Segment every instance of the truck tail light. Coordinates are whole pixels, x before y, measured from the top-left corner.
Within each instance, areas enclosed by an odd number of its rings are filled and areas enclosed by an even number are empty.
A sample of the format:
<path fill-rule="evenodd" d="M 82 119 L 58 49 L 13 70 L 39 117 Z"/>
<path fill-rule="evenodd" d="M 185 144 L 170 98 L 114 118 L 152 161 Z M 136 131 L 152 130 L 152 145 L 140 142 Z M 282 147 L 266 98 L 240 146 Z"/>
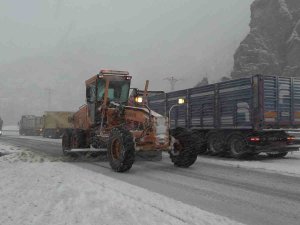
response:
<path fill-rule="evenodd" d="M 288 142 L 292 142 L 295 141 L 295 137 L 293 136 L 288 136 L 287 139 Z"/>
<path fill-rule="evenodd" d="M 260 137 L 253 136 L 255 137 L 250 137 L 249 136 L 248 141 L 253 142 L 260 142 L 261 141 Z"/>

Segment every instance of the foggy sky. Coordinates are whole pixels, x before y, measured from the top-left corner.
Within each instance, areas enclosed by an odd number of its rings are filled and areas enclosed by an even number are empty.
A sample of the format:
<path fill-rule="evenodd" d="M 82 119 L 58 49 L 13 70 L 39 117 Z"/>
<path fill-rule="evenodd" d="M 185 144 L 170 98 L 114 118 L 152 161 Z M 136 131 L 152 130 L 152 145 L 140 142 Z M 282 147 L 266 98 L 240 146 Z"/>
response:
<path fill-rule="evenodd" d="M 0 101 L 0 116 L 12 123 L 23 113 L 41 113 L 47 109 L 46 101 L 47 97 L 45 89 L 49 88 L 53 89 L 53 95 L 51 100 L 52 110 L 76 110 L 84 101 L 84 81 L 103 68 L 127 70 L 133 75 L 133 86 L 142 88 L 145 80 L 150 79 L 150 89 L 169 91 L 169 83 L 162 78 L 172 76 L 183 79 L 176 84 L 176 89 L 192 87 L 207 74 L 210 81 L 216 81 L 221 77 L 230 73 L 233 65 L 233 53 L 249 29 L 251 0 L 109 0 L 28 0 L 24 1 L 14 0 L 0 0 L 0 25 L 1 29 L 0 48 L 0 76 L 1 80 Z M 19 103 L 9 104 L 17 98 Z M 23 99 L 18 98 L 21 92 Z"/>

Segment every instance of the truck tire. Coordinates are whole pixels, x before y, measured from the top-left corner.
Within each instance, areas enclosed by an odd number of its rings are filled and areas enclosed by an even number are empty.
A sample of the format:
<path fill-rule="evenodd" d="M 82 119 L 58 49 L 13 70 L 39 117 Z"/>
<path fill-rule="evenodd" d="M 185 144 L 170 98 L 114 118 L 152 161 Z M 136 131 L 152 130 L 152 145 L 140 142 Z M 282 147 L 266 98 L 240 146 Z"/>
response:
<path fill-rule="evenodd" d="M 240 159 L 247 157 L 249 153 L 248 145 L 246 139 L 242 136 L 244 135 L 238 134 L 233 134 L 229 139 L 228 141 L 228 145 L 230 150 L 230 154 L 233 158 Z"/>
<path fill-rule="evenodd" d="M 215 133 L 208 134 L 208 150 L 211 155 L 218 155 L 222 153 L 226 150 L 224 142 L 222 138 L 222 135 L 218 133 L 214 132 Z"/>
<path fill-rule="evenodd" d="M 276 153 L 267 153 L 268 156 L 272 158 L 281 158 L 285 157 L 288 153 L 289 152 L 280 152 Z"/>
<path fill-rule="evenodd" d="M 170 156 L 171 159 L 175 166 L 176 166 L 184 168 L 190 167 L 193 163 L 194 164 L 197 159 L 198 154 L 192 143 L 193 139 L 192 138 L 192 134 L 191 132 L 181 128 L 179 131 L 179 129 L 175 129 L 175 130 L 171 132 L 171 134 L 176 140 L 174 144 L 173 145 L 173 149 L 169 152 Z"/>
<path fill-rule="evenodd" d="M 67 156 L 70 155 L 69 149 L 70 151 L 71 149 L 71 141 L 72 131 L 71 129 L 67 129 L 64 133 L 62 139 L 62 147 L 63 155 Z"/>
<path fill-rule="evenodd" d="M 48 138 L 50 137 L 49 130 L 47 129 L 45 129 L 43 133 L 43 137 Z"/>
<path fill-rule="evenodd" d="M 116 172 L 124 172 L 129 170 L 132 166 L 135 160 L 135 150 L 133 138 L 132 134 L 127 130 L 122 128 L 113 128 L 110 135 L 108 142 L 107 149 L 107 157 L 109 161 L 111 168 Z"/>
<path fill-rule="evenodd" d="M 192 132 L 192 139 L 193 147 L 197 152 L 198 155 L 205 154 L 207 151 L 207 144 L 205 136 L 205 133 L 195 130 L 193 131 Z"/>

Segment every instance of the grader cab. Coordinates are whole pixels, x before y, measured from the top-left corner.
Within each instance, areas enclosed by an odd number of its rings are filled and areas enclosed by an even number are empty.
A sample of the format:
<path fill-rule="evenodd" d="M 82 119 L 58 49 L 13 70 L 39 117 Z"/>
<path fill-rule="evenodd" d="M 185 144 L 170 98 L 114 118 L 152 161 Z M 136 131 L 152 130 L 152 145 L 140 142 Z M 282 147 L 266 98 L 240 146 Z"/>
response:
<path fill-rule="evenodd" d="M 62 143 L 63 153 L 67 155 L 76 152 L 97 152 L 106 151 L 108 160 L 112 169 L 117 172 L 123 172 L 129 170 L 133 165 L 135 158 L 135 153 L 139 151 L 168 151 L 173 162 L 176 166 L 183 167 L 188 167 L 196 161 L 197 153 L 191 146 L 190 134 L 183 132 L 170 134 L 169 126 L 167 118 L 151 110 L 141 98 L 136 99 L 137 105 L 133 106 L 128 104 L 130 84 L 132 78 L 127 71 L 101 70 L 100 73 L 86 81 L 86 105 L 82 106 L 74 115 L 72 119 L 73 128 L 68 130 L 64 133 Z M 148 87 L 148 82 L 146 82 L 144 96 L 146 96 Z"/>

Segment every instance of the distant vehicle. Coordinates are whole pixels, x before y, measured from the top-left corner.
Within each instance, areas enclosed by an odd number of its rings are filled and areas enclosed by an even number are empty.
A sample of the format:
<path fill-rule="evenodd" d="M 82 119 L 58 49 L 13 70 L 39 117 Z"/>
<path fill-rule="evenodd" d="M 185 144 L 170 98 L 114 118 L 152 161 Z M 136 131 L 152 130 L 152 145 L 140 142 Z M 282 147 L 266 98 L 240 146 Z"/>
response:
<path fill-rule="evenodd" d="M 148 98 L 150 108 L 163 115 L 170 115 L 171 128 L 176 130 L 180 133 L 188 130 L 192 132 L 194 145 L 198 150 L 199 154 L 208 152 L 213 155 L 228 154 L 235 158 L 243 158 L 247 156 L 252 156 L 264 152 L 273 157 L 283 157 L 290 151 L 298 151 L 300 146 L 296 144 L 295 137 L 291 135 L 291 130 L 300 130 L 300 78 L 255 75 L 251 77 L 231 80 L 209 85 L 176 91 L 164 94 L 158 95 Z M 185 98 L 186 104 L 173 108 L 177 98 Z"/>
<path fill-rule="evenodd" d="M 43 137 L 54 138 L 59 138 L 64 134 L 65 130 L 72 127 L 72 123 L 70 123 L 70 118 L 73 116 L 74 112 L 64 111 L 46 111 L 43 117 Z"/>
<path fill-rule="evenodd" d="M 2 131 L 3 121 L 0 116 L 0 137 L 2 135 Z"/>
<path fill-rule="evenodd" d="M 42 134 L 43 120 L 44 119 L 40 116 L 30 115 L 23 115 L 21 118 L 20 122 L 18 123 L 19 125 L 19 134 L 22 135 L 27 135 L 38 136 Z"/>

